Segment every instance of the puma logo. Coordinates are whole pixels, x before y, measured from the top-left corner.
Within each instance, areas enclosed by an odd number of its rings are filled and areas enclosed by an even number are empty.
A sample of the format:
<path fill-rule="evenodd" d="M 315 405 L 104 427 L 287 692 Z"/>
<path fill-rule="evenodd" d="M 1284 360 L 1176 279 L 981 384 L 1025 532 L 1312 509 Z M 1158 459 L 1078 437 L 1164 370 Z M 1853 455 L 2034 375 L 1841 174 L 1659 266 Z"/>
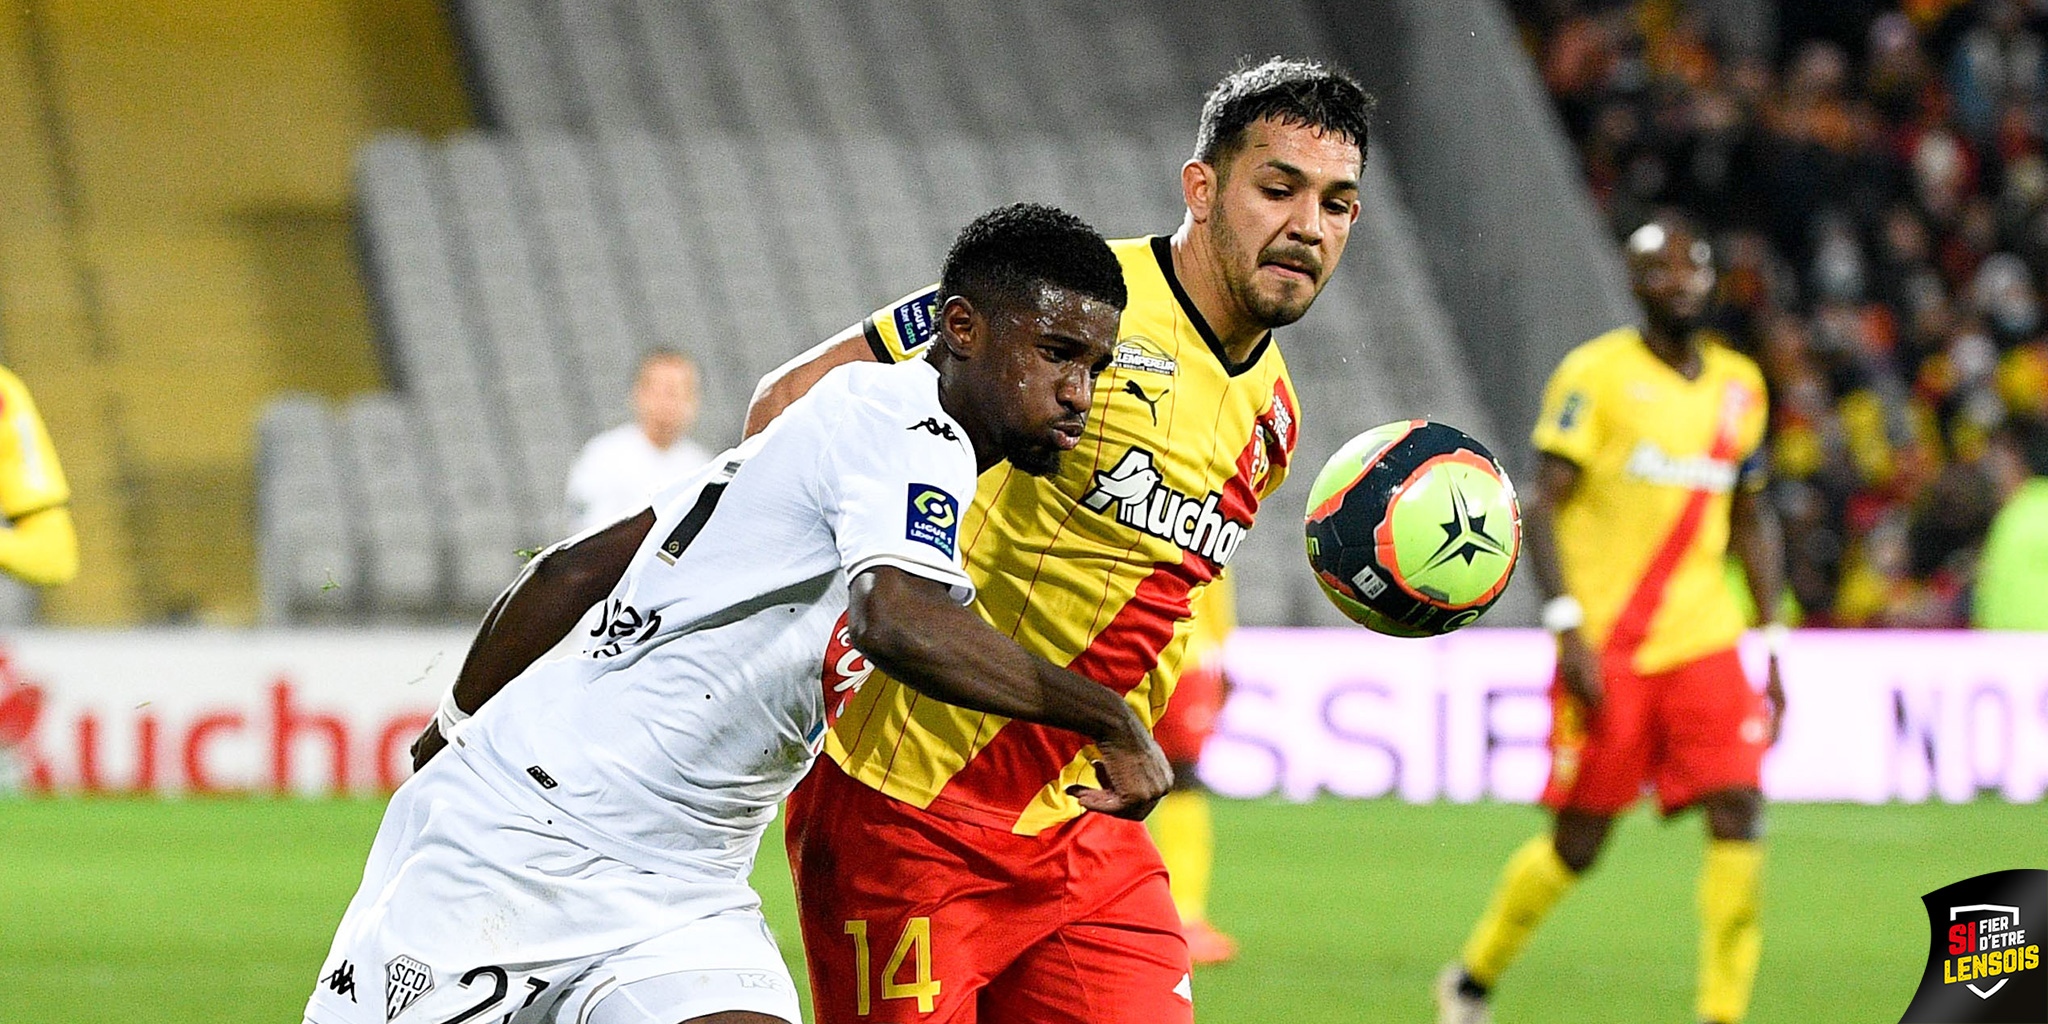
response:
<path fill-rule="evenodd" d="M 1138 398 L 1146 403 L 1151 414 L 1153 424 L 1157 425 L 1158 421 L 1157 412 L 1157 402 L 1169 392 L 1162 390 L 1157 397 L 1147 395 L 1141 386 L 1134 380 L 1127 380 L 1124 390 Z"/>

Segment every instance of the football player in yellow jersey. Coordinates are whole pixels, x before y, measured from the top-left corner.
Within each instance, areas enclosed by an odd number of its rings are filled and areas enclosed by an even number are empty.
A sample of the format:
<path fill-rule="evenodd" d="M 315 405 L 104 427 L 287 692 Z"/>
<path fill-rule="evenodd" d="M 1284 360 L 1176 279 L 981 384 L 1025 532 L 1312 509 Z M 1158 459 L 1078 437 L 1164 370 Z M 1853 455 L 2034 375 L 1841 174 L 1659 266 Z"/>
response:
<path fill-rule="evenodd" d="M 77 542 L 68 508 L 69 488 L 46 429 L 24 384 L 12 373 L 0 367 L 0 512 L 8 521 L 0 530 L 0 570 L 34 586 L 54 586 L 69 582 L 76 574 L 78 566 Z"/>
<path fill-rule="evenodd" d="M 68 507 L 69 489 L 46 429 L 24 384 L 11 372 L 0 367 L 0 513 L 5 515 L 8 524 L 0 527 L 0 570 L 34 586 L 59 586 L 75 577 L 78 566 L 77 542 Z M 37 687 L 0 677 L 0 780 L 8 776 L 10 750 L 26 739 L 40 714 L 43 694 Z"/>
<path fill-rule="evenodd" d="M 1058 472 L 1042 479 L 998 469 L 984 475 L 960 531 L 982 616 L 1030 651 L 1117 690 L 1150 723 L 1171 697 L 1191 623 L 1190 600 L 1228 564 L 1261 501 L 1281 484 L 1298 435 L 1298 404 L 1270 330 L 1299 320 L 1336 268 L 1356 216 L 1371 99 L 1347 74 L 1307 61 L 1277 59 L 1228 74 L 1206 100 L 1193 155 L 1180 172 L 1187 214 L 1173 235 L 1112 242 L 1130 290 L 1116 357 L 1098 384 L 1085 432 Z M 1093 783 L 1093 753 L 1081 736 L 936 703 L 878 672 L 862 677 L 828 663 L 825 683 L 848 697 L 831 710 L 824 757 L 790 799 L 787 832 L 819 1024 L 883 1020 L 1170 1024 L 1192 1020 L 1188 951 L 1158 853 L 1138 822 L 1085 811 L 1070 791 Z M 758 389 L 748 428 L 758 429 L 833 366 L 858 359 L 899 360 L 930 337 L 932 292 L 925 290 L 891 305 L 777 371 Z"/>
<path fill-rule="evenodd" d="M 1547 387 L 1533 441 L 1540 454 L 1537 485 L 1525 522 L 1538 583 L 1549 596 L 1543 622 L 1558 638 L 1557 676 L 1553 685 L 1552 770 L 1543 800 L 1555 813 L 1553 833 L 1532 839 L 1511 857 L 1461 956 L 1438 979 L 1439 1020 L 1445 1024 L 1477 1024 L 1488 1020 L 1487 995 L 1538 923 L 1595 861 L 1614 819 L 1652 785 L 1666 816 L 1699 805 L 1711 838 L 1697 889 L 1701 920 L 1697 1008 L 1699 1020 L 1732 1024 L 1745 1014 L 1759 957 L 1760 767 L 1785 706 L 1776 657 L 1784 627 L 1771 624 L 1767 692 L 1760 698 L 1745 677 L 1734 650 L 1745 626 L 1722 566 L 1731 548 L 1743 564 L 1756 608 L 1778 608 L 1783 562 L 1777 521 L 1762 498 L 1761 448 L 1767 414 L 1764 380 L 1755 363 L 1705 337 L 1696 327 L 1714 280 L 1708 248 L 1682 223 L 1660 219 L 1631 234 L 1626 252 L 1633 285 L 1648 317 L 1644 329 L 1620 328 L 1580 346 L 1565 358 Z"/>

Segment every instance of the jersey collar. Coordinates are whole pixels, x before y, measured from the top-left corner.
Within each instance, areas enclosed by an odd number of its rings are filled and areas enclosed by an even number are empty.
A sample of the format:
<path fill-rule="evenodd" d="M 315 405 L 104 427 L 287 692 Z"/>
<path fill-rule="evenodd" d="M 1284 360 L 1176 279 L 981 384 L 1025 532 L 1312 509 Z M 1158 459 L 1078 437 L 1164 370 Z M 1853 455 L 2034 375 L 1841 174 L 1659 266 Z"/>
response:
<path fill-rule="evenodd" d="M 1151 237 L 1151 248 L 1163 276 L 1176 300 L 1211 352 L 1229 376 L 1235 377 L 1249 370 L 1258 364 L 1271 343 L 1273 335 L 1270 329 L 1263 335 L 1248 358 L 1241 363 L 1232 364 L 1219 339 L 1200 311 L 1185 291 L 1174 271 L 1169 238 L 1163 234 Z"/>

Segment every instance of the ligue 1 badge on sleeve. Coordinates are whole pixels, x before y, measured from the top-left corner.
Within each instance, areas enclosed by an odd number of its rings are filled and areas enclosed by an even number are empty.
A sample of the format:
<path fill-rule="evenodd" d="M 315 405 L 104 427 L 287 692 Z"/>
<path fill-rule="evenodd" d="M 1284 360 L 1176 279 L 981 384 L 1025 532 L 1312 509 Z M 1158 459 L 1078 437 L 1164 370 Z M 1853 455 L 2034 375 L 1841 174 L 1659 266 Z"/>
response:
<path fill-rule="evenodd" d="M 2042 947 L 2048 936 L 2048 870 L 2020 869 L 1989 873 L 1949 885 L 1922 897 L 1930 918 L 1931 944 L 1923 979 L 1900 1024 L 2048 1024 L 2048 965 L 2043 965 Z"/>

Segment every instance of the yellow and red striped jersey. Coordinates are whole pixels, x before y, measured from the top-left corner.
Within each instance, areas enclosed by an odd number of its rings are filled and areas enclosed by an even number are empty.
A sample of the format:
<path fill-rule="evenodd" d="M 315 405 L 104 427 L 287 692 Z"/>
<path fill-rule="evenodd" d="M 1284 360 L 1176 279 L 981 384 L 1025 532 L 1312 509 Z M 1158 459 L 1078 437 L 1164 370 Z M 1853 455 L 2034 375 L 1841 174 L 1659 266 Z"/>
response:
<path fill-rule="evenodd" d="M 1299 405 L 1282 359 L 1269 334 L 1244 364 L 1233 366 L 1173 274 L 1169 244 L 1164 237 L 1112 241 L 1130 294 L 1112 366 L 1099 379 L 1084 436 L 1053 477 L 1033 478 L 1004 463 L 984 473 L 960 531 L 983 619 L 1034 653 L 1119 690 L 1149 723 L 1166 707 L 1192 630 L 1190 603 L 1227 565 L 1264 499 L 1280 486 L 1297 440 Z M 926 698 L 877 671 L 832 712 L 824 750 L 849 775 L 895 798 L 946 816 L 1031 835 L 1081 813 L 1065 788 L 1076 783 L 1092 785 L 1091 750 L 1074 733 L 965 710 Z M 897 362 L 922 348 L 931 338 L 936 289 L 925 289 L 876 312 L 862 325 L 878 359 Z"/>
<path fill-rule="evenodd" d="M 1572 460 L 1583 472 L 1574 494 L 1556 511 L 1555 530 L 1566 590 L 1585 607 L 1584 636 L 1594 648 L 1631 657 L 1635 671 L 1654 674 L 1733 645 L 1744 628 L 1743 616 L 1725 577 L 1732 491 L 1738 486 L 1753 490 L 1764 484 L 1760 450 L 1767 417 L 1764 378 L 1753 360 L 1713 342 L 1703 345 L 1701 374 L 1690 381 L 1651 352 L 1637 329 L 1627 326 L 1586 342 L 1567 355 L 1546 387 L 1541 417 L 1531 437 L 1536 449 Z"/>

